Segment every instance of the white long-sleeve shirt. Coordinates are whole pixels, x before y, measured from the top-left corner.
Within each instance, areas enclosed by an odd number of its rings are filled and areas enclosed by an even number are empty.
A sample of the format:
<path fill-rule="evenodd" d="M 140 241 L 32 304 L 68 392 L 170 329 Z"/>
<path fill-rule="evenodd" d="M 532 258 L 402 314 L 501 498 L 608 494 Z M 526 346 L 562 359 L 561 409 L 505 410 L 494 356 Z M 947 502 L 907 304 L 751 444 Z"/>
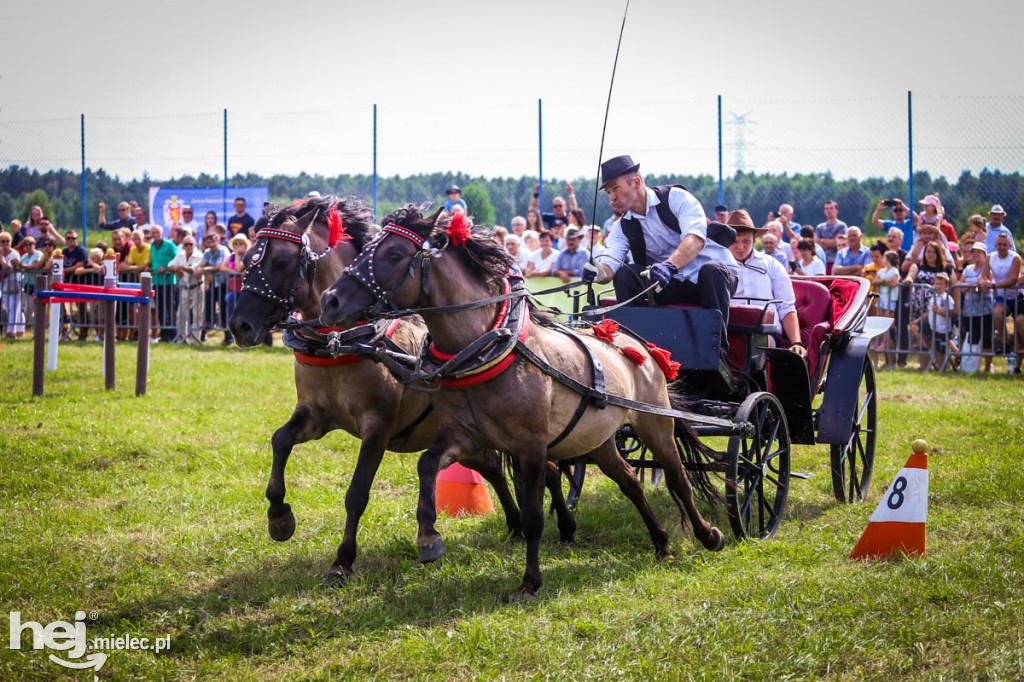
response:
<path fill-rule="evenodd" d="M 706 263 L 714 261 L 723 262 L 738 275 L 738 267 L 730 250 L 707 238 L 707 220 L 702 206 L 692 194 L 679 188 L 671 188 L 668 197 L 669 206 L 679 223 L 680 233 L 673 231 L 662 222 L 655 208 L 660 202 L 652 188 L 646 188 L 647 200 L 646 214 L 638 214 L 628 210 L 622 219 L 638 219 L 644 234 L 648 265 L 653 265 L 667 260 L 676 250 L 683 238 L 691 234 L 698 236 L 704 243 L 703 249 L 675 275 L 675 279 L 696 283 L 700 268 Z M 615 272 L 625 260 L 630 250 L 628 239 L 621 229 L 621 221 L 615 221 L 605 240 L 605 252 L 595 258 Z"/>
<path fill-rule="evenodd" d="M 753 250 L 747 260 L 739 263 L 738 282 L 737 289 L 731 300 L 741 304 L 763 305 L 764 301 L 777 300 L 781 302 L 772 304 L 775 311 L 775 334 L 783 334 L 782 318 L 795 310 L 795 295 L 792 283 L 784 268 L 776 259 L 761 252 Z"/>

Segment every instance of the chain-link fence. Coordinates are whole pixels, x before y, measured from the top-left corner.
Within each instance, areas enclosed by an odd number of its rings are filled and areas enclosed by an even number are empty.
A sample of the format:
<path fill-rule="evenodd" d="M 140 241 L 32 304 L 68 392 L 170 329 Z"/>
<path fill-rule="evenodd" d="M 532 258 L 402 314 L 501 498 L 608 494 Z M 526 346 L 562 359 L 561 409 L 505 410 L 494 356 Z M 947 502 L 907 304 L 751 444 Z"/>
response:
<path fill-rule="evenodd" d="M 596 216 L 592 216 L 604 103 L 553 101 L 456 105 L 447 101 L 415 106 L 359 106 L 323 111 L 301 111 L 301 96 L 294 112 L 272 113 L 251 107 L 204 113 L 145 117 L 78 117 L 32 121 L 0 121 L 0 221 L 25 218 L 27 194 L 45 189 L 60 227 L 96 225 L 96 204 L 128 198 L 145 203 L 149 185 L 213 186 L 267 184 L 274 200 L 291 200 L 312 190 L 359 195 L 378 205 L 378 214 L 407 201 L 443 200 L 446 184 L 475 184 L 487 191 L 498 225 L 526 211 L 538 177 L 543 177 L 543 208 L 573 180 L 580 206 L 599 224 L 611 214 L 605 199 L 598 196 Z M 898 197 L 907 202 L 937 192 L 957 229 L 963 231 L 968 216 L 998 203 L 1005 207 L 1010 228 L 1019 224 L 1024 192 L 1024 97 L 955 97 L 897 92 L 866 98 L 805 100 L 710 97 L 664 101 L 618 96 L 612 102 L 603 157 L 631 153 L 652 182 L 683 182 L 710 211 L 716 203 L 746 208 L 758 222 L 784 202 L 795 206 L 797 222 L 814 224 L 823 220 L 822 205 L 829 198 L 840 202 L 840 218 L 851 225 L 868 226 L 878 199 Z M 424 107 L 442 111 L 440 116 L 426 117 Z M 85 169 L 86 201 L 82 202 L 82 165 Z"/>

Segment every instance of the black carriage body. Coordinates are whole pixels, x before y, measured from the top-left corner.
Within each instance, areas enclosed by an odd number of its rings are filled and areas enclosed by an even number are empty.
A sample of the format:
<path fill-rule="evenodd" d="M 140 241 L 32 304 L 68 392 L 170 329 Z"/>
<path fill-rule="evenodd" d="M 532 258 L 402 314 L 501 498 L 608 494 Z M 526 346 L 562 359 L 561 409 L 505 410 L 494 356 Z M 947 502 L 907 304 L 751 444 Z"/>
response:
<path fill-rule="evenodd" d="M 768 537 L 776 531 L 788 494 L 790 444 L 830 444 L 834 495 L 843 502 L 862 501 L 870 482 L 875 438 L 877 400 L 873 367 L 866 354 L 872 338 L 887 331 L 891 320 L 869 317 L 869 283 L 861 277 L 794 278 L 803 343 L 809 348 L 808 360 L 775 345 L 773 310 L 766 301 L 757 306 L 731 306 L 728 357 L 722 357 L 720 311 L 688 306 L 618 308 L 605 314 L 638 336 L 668 351 L 681 366 L 679 383 L 673 387 L 688 398 L 693 413 L 745 422 L 744 429 L 692 425 L 700 436 L 729 436 L 727 451 L 714 453 L 714 461 L 686 466 L 725 475 L 726 500 L 736 537 Z M 619 438 L 625 458 L 641 471 L 654 466 L 642 443 L 636 442 L 627 426 Z M 765 496 L 761 488 L 773 487 L 773 495 Z M 569 492 L 575 499 L 579 489 Z"/>

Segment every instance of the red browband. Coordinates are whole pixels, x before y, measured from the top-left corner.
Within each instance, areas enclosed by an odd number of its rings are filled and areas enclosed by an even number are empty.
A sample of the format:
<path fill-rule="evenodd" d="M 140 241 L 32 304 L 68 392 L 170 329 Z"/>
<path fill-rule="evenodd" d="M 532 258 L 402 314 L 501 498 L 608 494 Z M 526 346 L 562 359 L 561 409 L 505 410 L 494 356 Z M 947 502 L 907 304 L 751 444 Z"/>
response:
<path fill-rule="evenodd" d="M 425 239 L 409 229 L 392 223 L 390 223 L 383 228 L 383 231 L 404 237 L 415 243 L 418 247 L 422 247 Z"/>
<path fill-rule="evenodd" d="M 255 235 L 255 239 L 266 238 L 271 238 L 283 240 L 298 244 L 302 244 L 302 235 L 298 235 L 290 232 L 273 228 L 264 228 Z"/>

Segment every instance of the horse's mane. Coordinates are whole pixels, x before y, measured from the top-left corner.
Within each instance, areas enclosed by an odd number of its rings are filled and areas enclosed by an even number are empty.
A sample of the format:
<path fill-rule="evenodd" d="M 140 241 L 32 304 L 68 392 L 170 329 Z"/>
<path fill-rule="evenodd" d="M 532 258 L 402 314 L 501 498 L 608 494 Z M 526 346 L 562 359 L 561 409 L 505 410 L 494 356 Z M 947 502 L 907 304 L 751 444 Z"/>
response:
<path fill-rule="evenodd" d="M 341 215 L 346 233 L 352 236 L 352 244 L 358 252 L 374 235 L 372 211 L 359 199 L 355 197 L 338 198 L 332 194 L 298 201 L 286 207 L 278 209 L 273 203 L 265 207 L 263 216 L 256 222 L 256 230 L 269 226 L 288 231 L 296 231 L 293 227 L 315 213 L 315 221 L 326 226 L 328 215 L 333 206 Z"/>
<path fill-rule="evenodd" d="M 477 226 L 473 226 L 471 235 L 460 248 L 449 243 L 447 229 L 451 218 L 438 219 L 440 211 L 425 217 L 419 208 L 410 203 L 388 214 L 380 223 L 385 226 L 390 223 L 411 229 L 422 237 L 427 238 L 437 247 L 446 247 L 446 255 L 464 254 L 470 263 L 482 270 L 488 284 L 493 284 L 504 278 L 514 261 L 501 244 L 496 243 L 490 230 Z"/>

